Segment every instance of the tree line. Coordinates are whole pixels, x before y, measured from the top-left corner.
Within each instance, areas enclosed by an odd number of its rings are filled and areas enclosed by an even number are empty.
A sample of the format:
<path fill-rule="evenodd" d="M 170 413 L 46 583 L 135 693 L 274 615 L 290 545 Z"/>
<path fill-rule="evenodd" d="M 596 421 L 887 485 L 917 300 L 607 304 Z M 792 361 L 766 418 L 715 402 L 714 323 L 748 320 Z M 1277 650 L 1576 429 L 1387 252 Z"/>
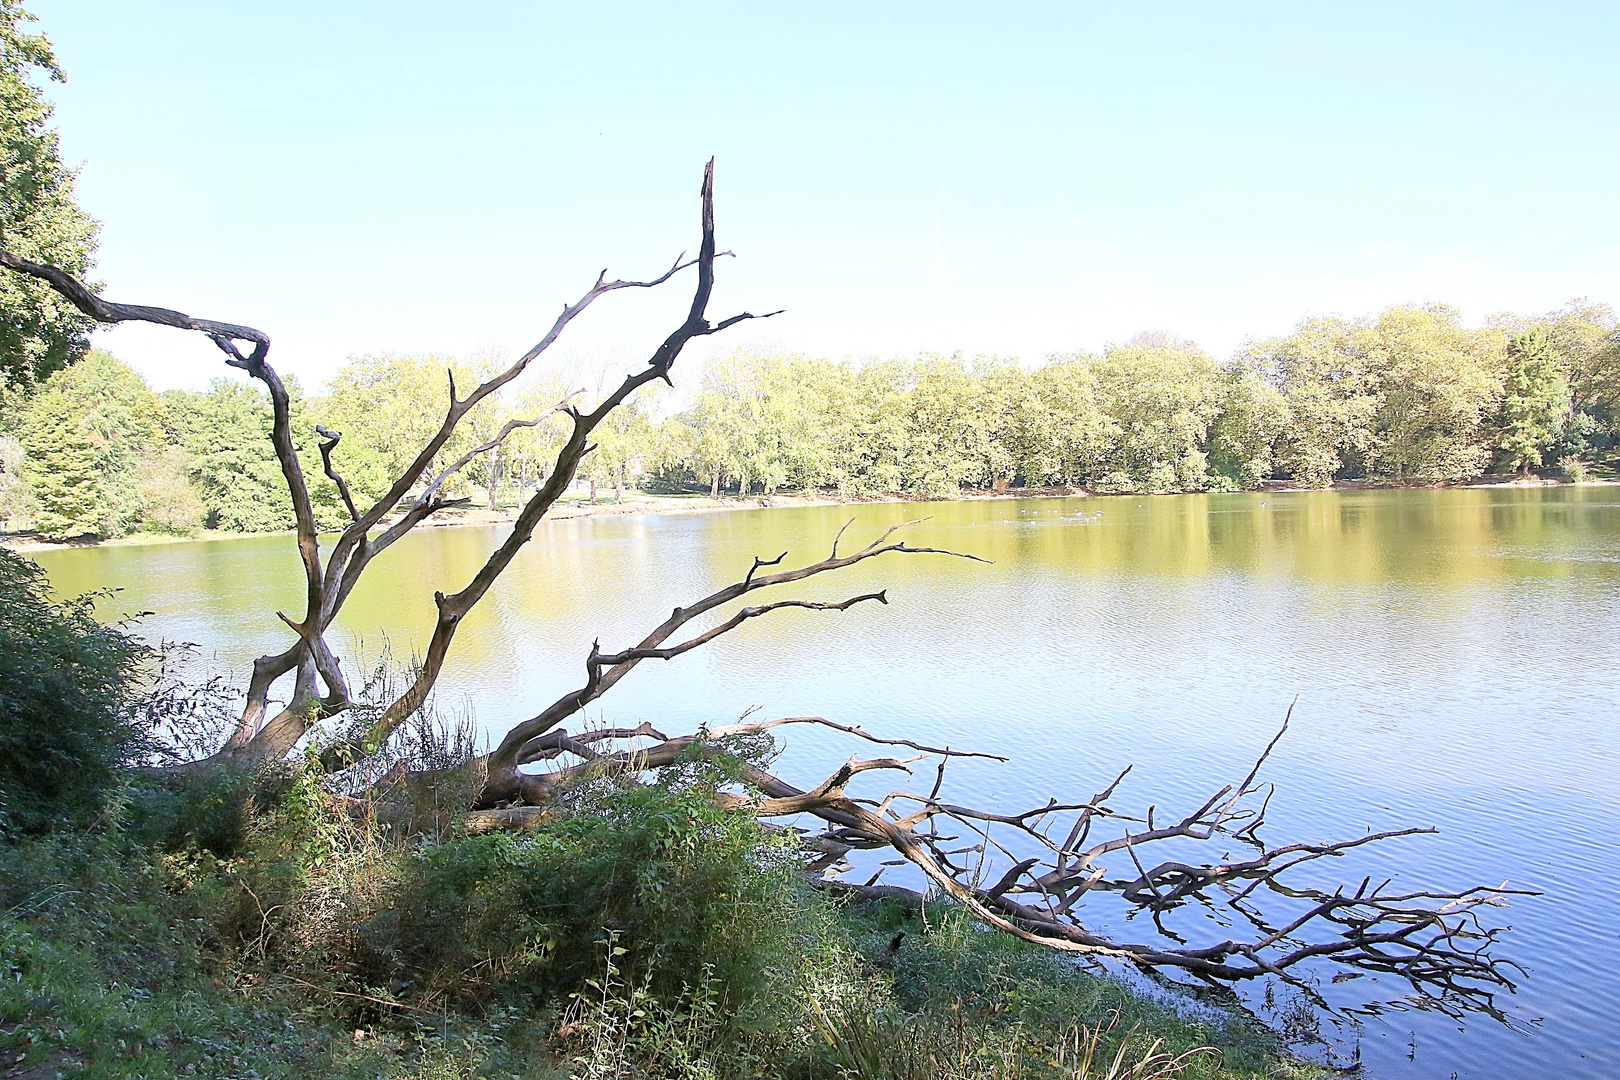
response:
<path fill-rule="evenodd" d="M 1338 479 L 1453 480 L 1485 472 L 1561 467 L 1573 478 L 1620 442 L 1620 330 L 1609 307 L 1575 300 L 1558 311 L 1535 317 L 1500 316 L 1472 329 L 1444 305 L 1400 306 L 1366 318 L 1309 318 L 1289 335 L 1249 342 L 1223 363 L 1186 341 L 1152 333 L 1095 354 L 1059 355 L 1034 368 L 993 357 L 931 356 L 857 362 L 743 352 L 712 361 L 687 408 L 643 389 L 592 433 L 596 447 L 579 466 L 592 490 L 632 486 L 746 495 L 789 489 L 855 496 L 892 492 L 944 498 L 965 488 L 1077 486 L 1101 492 L 1235 490 L 1278 480 L 1317 487 Z M 270 401 L 254 383 L 220 378 L 203 391 L 154 392 L 128 367 L 88 346 L 93 321 L 36 277 L 0 273 L 0 526 L 31 526 L 47 537 L 116 536 L 138 529 L 183 534 L 205 527 L 244 533 L 292 528 L 292 511 L 269 440 Z M 99 226 L 74 201 L 75 172 L 62 161 L 48 103 L 33 80 L 64 78 L 46 38 L 24 31 L 28 16 L 13 0 L 0 0 L 0 240 L 9 254 L 83 276 L 92 268 Z M 347 435 L 335 453 L 356 494 L 376 498 L 445 415 L 450 378 L 467 387 L 492 367 L 492 358 L 361 356 L 344 365 L 319 398 L 287 385 L 309 475 L 320 478 L 316 425 Z M 495 502 L 542 481 L 569 426 L 553 413 L 476 458 L 450 481 L 457 494 Z M 569 393 L 560 377 L 528 378 L 479 404 L 424 473 L 423 482 L 513 421 L 535 419 Z M 335 485 L 320 479 L 311 494 L 322 528 L 339 528 L 348 518 Z"/>
<path fill-rule="evenodd" d="M 1394 307 L 1372 318 L 1310 318 L 1287 336 L 1249 342 L 1224 364 L 1189 343 L 1153 334 L 1092 354 L 1057 355 L 1033 370 L 992 358 L 930 357 L 864 364 L 741 354 L 709 366 L 696 404 L 661 427 L 649 471 L 743 494 L 787 488 L 948 496 L 964 488 L 1076 486 L 1092 490 L 1170 492 L 1252 488 L 1277 479 L 1317 487 L 1339 479 L 1442 480 L 1588 460 L 1612 446 L 1620 413 L 1620 338 L 1612 310 L 1574 301 L 1559 311 L 1535 318 L 1501 316 L 1480 329 L 1465 328 L 1455 310 L 1437 305 Z"/>
<path fill-rule="evenodd" d="M 925 356 L 860 363 L 741 351 L 709 361 L 694 400 L 683 410 L 646 391 L 612 415 L 580 469 L 592 488 L 708 491 L 739 496 L 797 491 L 948 497 L 965 489 L 1077 487 L 1100 492 L 1233 491 L 1280 481 L 1318 487 L 1337 480 L 1438 481 L 1556 466 L 1575 478 L 1620 441 L 1620 326 L 1608 306 L 1578 301 L 1536 317 L 1500 316 L 1468 329 L 1454 309 L 1438 305 L 1393 307 L 1371 318 L 1309 318 L 1287 336 L 1250 341 L 1224 364 L 1187 342 L 1151 333 L 1094 354 L 1059 355 L 1032 369 L 996 357 Z M 138 529 L 184 535 L 205 528 L 252 533 L 292 527 L 291 509 L 269 439 L 271 411 L 264 391 L 234 379 L 218 378 L 204 391 L 153 392 L 136 372 L 103 351 L 93 351 L 47 375 L 30 393 L 7 395 L 0 416 L 0 515 L 54 537 L 119 535 Z M 489 362 L 373 354 L 350 359 L 315 399 L 289 381 L 295 429 L 313 459 L 316 425 L 346 433 L 337 457 L 356 494 L 378 497 L 442 418 L 450 379 L 471 386 Z M 555 415 L 516 431 L 453 479 L 459 494 L 489 503 L 541 482 L 567 427 Z M 590 403 L 553 373 L 479 406 L 422 479 L 518 420 L 533 418 L 561 402 Z M 324 527 L 339 528 L 345 517 L 336 487 L 322 480 L 313 492 Z"/>

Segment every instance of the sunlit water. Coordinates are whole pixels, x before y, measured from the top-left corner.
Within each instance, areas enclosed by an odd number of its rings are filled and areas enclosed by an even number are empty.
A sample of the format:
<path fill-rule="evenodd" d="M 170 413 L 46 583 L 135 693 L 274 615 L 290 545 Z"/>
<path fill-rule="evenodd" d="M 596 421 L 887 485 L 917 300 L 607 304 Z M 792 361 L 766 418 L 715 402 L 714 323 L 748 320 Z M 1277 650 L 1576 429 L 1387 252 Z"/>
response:
<path fill-rule="evenodd" d="M 1526 1034 L 1492 1023 L 1396 1009 L 1340 1036 L 1340 1060 L 1358 1042 L 1370 1077 L 1620 1076 L 1620 874 L 1614 837 L 1620 675 L 1612 656 L 1620 621 L 1620 490 L 1599 487 L 1151 497 L 873 505 L 564 521 L 542 525 L 534 542 L 460 630 L 440 701 L 469 703 L 481 728 L 498 733 L 580 683 L 590 641 L 621 649 L 679 605 L 742 575 L 754 553 L 808 562 L 823 555 L 846 519 L 860 544 L 896 520 L 932 515 L 906 537 L 994 559 L 993 566 L 939 556 L 891 556 L 806 584 L 797 595 L 829 600 L 886 587 L 891 601 L 838 614 L 788 611 L 760 620 L 672 663 L 647 662 L 589 713 L 591 721 L 649 721 L 669 732 L 732 719 L 754 704 L 777 716 L 816 713 L 881 732 L 1008 754 L 1010 764 L 962 763 L 948 778 L 955 799 L 1007 810 L 1096 792 L 1127 762 L 1137 765 L 1115 805 L 1185 811 L 1243 772 L 1298 695 L 1293 727 L 1266 770 L 1280 789 L 1271 806 L 1268 839 L 1326 840 L 1417 824 L 1441 829 L 1326 868 L 1346 881 L 1371 872 L 1420 887 L 1510 882 L 1545 892 L 1503 913 L 1514 929 L 1504 949 L 1530 972 L 1509 1006 Z M 297 611 L 302 598 L 290 537 L 42 552 L 37 557 L 62 593 L 119 587 L 103 613 L 148 610 L 146 634 L 201 643 L 219 667 L 236 670 L 286 642 L 274 609 Z M 389 551 L 351 601 L 337 636 L 352 655 L 374 655 L 386 635 L 396 658 L 421 645 L 433 623 L 432 589 L 458 589 L 505 533 L 502 529 L 425 530 Z M 781 773 L 808 786 L 857 747 L 821 733 L 792 729 Z M 1366 979 L 1328 988 L 1338 1000 L 1400 998 L 1402 986 Z M 1100 924 L 1123 934 L 1147 931 L 1100 910 Z M 865 793 L 882 794 L 893 781 L 875 778 Z"/>

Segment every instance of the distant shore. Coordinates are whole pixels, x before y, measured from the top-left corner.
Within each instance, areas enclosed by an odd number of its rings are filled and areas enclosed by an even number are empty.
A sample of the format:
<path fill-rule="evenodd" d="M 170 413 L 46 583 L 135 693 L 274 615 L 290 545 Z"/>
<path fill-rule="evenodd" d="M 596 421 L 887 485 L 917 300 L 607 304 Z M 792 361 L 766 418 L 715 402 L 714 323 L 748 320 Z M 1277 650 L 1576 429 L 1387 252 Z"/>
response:
<path fill-rule="evenodd" d="M 1108 498 L 1120 493 L 1141 497 L 1149 492 L 1106 493 L 1075 487 L 966 489 L 948 498 L 896 493 L 843 497 L 830 493 L 778 493 L 745 497 L 671 496 L 627 492 L 623 502 L 560 501 L 548 511 L 543 520 L 556 521 L 586 518 L 716 512 L 754 509 L 883 503 L 1051 498 Z M 256 536 L 291 535 L 291 531 L 254 533 L 204 529 L 190 536 L 143 533 L 108 539 L 47 540 L 27 532 L 0 535 L 0 545 L 18 551 L 179 543 Z M 1356 480 L 1336 482 L 1327 488 L 1299 487 L 1287 481 L 1272 481 L 1252 492 L 1351 491 L 1358 490 L 1577 486 L 1568 481 L 1530 477 L 1487 475 L 1464 481 L 1402 483 Z M 494 509 L 471 506 L 442 511 L 417 528 L 484 527 L 512 522 L 518 515 L 518 506 Z M 1616 484 L 1620 480 L 1604 478 L 1581 481 L 1585 485 Z"/>

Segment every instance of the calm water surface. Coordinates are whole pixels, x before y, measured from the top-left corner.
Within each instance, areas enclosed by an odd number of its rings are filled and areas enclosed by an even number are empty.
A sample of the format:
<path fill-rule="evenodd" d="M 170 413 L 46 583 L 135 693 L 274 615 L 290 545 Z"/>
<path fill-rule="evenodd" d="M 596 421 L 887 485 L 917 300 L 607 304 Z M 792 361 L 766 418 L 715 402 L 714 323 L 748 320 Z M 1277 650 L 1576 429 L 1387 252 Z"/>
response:
<path fill-rule="evenodd" d="M 1511 882 L 1546 894 L 1514 902 L 1507 952 L 1530 970 L 1511 1008 L 1526 1033 L 1414 1011 L 1388 1011 L 1347 1034 L 1374 1078 L 1620 1077 L 1620 880 L 1613 823 L 1620 808 L 1620 675 L 1612 656 L 1620 621 L 1620 491 L 1594 488 L 1260 494 L 873 505 L 551 522 L 462 628 L 441 686 L 441 701 L 468 703 L 482 728 L 498 733 L 577 685 L 593 638 L 607 651 L 631 644 L 670 610 L 742 575 L 754 553 L 812 562 L 851 515 L 850 538 L 869 537 L 896 520 L 932 515 L 909 533 L 911 541 L 976 553 L 994 565 L 930 556 L 890 557 L 808 583 L 799 595 L 831 600 L 886 586 L 892 603 L 835 614 L 786 611 L 667 664 L 648 662 L 590 711 L 590 720 L 653 721 L 665 731 L 732 719 L 754 704 L 775 715 L 817 713 L 877 731 L 1005 753 L 1012 763 L 953 766 L 957 797 L 1008 810 L 1097 791 L 1126 762 L 1137 766 L 1117 805 L 1189 810 L 1219 785 L 1238 778 L 1298 695 L 1294 725 L 1267 770 L 1280 789 L 1269 814 L 1271 840 L 1328 840 L 1416 824 L 1442 830 L 1330 868 L 1345 880 L 1376 872 L 1419 887 Z M 217 667 L 243 672 L 253 656 L 286 643 L 273 611 L 302 604 L 290 537 L 42 552 L 37 557 L 62 593 L 119 587 L 103 614 L 149 610 L 147 634 L 201 643 Z M 409 654 L 432 629 L 432 589 L 458 589 L 505 533 L 499 528 L 422 531 L 386 554 L 351 601 L 337 635 L 352 655 Z M 779 769 L 792 781 L 814 783 L 854 748 L 813 731 L 795 731 Z M 1401 987 L 1359 979 L 1344 988 L 1398 999 Z"/>

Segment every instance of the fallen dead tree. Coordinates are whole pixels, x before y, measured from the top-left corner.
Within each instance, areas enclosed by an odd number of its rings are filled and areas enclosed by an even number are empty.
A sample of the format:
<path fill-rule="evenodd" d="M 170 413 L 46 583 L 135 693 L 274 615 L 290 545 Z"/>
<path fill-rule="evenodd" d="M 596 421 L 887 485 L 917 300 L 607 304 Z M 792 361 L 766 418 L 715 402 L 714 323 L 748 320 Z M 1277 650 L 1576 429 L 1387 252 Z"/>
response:
<path fill-rule="evenodd" d="M 739 770 L 736 788 L 716 794 L 728 809 L 768 819 L 814 819 L 818 828 L 792 827 L 806 853 L 805 871 L 824 888 L 921 904 L 924 894 L 900 886 L 844 883 L 836 876 L 851 851 L 886 849 L 917 869 L 932 889 L 996 929 L 1056 950 L 1226 984 L 1273 976 L 1305 986 L 1315 962 L 1399 976 L 1437 1007 L 1500 1014 L 1493 995 L 1512 988 L 1513 966 L 1492 955 L 1498 932 L 1483 916 L 1508 893 L 1506 889 L 1402 892 L 1368 880 L 1330 890 L 1294 882 L 1303 866 L 1427 830 L 1403 829 L 1333 843 L 1268 846 L 1258 836 L 1266 802 L 1255 805 L 1269 745 L 1249 773 L 1173 823 L 1129 816 L 1110 806 L 1126 773 L 1089 798 L 1009 813 L 980 810 L 944 799 L 946 764 L 955 757 L 994 757 L 879 736 L 814 716 L 738 723 L 671 738 L 651 727 L 569 732 L 566 725 L 644 661 L 674 659 L 756 619 L 787 610 L 838 612 L 888 598 L 882 590 L 827 603 L 782 596 L 784 587 L 886 556 L 975 556 L 906 543 L 897 525 L 864 546 L 841 553 L 842 530 L 824 559 L 784 570 L 787 554 L 755 559 L 741 580 L 678 608 L 633 646 L 605 653 L 597 642 L 583 659 L 583 684 L 505 734 L 492 750 L 451 770 L 470 781 L 455 823 L 466 832 L 527 828 L 560 811 L 557 795 L 581 780 L 612 773 L 626 783 L 695 755 L 730 755 Z M 172 770 L 175 777 L 276 766 L 312 737 L 321 737 L 320 768 L 359 784 L 356 806 L 409 824 L 412 814 L 399 793 L 438 778 L 369 767 L 431 694 L 461 623 L 508 567 L 573 478 L 599 424 L 641 386 L 669 375 L 686 344 L 756 316 L 746 312 L 711 322 L 707 316 L 716 258 L 712 160 L 702 178 L 700 253 L 649 280 L 608 280 L 605 271 L 517 361 L 462 396 L 450 377 L 444 419 L 411 464 L 373 504 L 361 507 L 342 475 L 342 433 L 293 431 L 287 391 L 268 359 L 270 338 L 256 328 L 195 318 L 172 310 L 107 302 L 58 269 L 0 249 L 0 266 L 39 278 L 100 323 L 149 322 L 207 334 L 233 366 L 265 385 L 273 408 L 272 440 L 293 505 L 306 605 L 297 617 L 277 612 L 293 636 L 285 649 L 255 661 L 241 714 L 218 752 Z M 383 552 L 434 514 L 465 501 L 442 494 L 456 472 L 533 420 L 515 421 L 459 460 L 429 472 L 465 416 L 524 372 L 581 312 L 610 291 L 658 287 L 691 268 L 698 277 L 689 312 L 646 362 L 587 413 L 567 398 L 552 406 L 573 424 L 546 481 L 522 507 L 510 534 L 459 592 L 434 592 L 437 615 L 427 649 L 407 686 L 378 709 L 361 711 L 326 634 L 358 582 Z M 916 751 L 918 757 L 853 758 L 818 785 L 801 790 L 728 749 L 729 740 L 760 737 L 795 723 L 834 729 L 871 744 Z M 1153 916 L 1159 943 L 1123 942 L 1086 928 L 1086 900 L 1107 894 Z M 322 552 L 300 442 L 315 437 L 322 473 L 336 488 L 351 521 Z M 1206 946 L 1181 943 L 1160 921 L 1165 913 L 1190 904 L 1218 905 L 1246 932 Z M 929 794 L 895 791 L 874 800 L 849 793 L 858 776 L 903 770 L 925 758 L 938 758 Z M 1245 845 L 1249 858 L 1200 862 L 1154 856 L 1169 845 L 1218 839 Z M 272 689 L 285 679 L 292 683 L 285 707 L 271 711 Z M 355 716 L 339 733 L 328 722 Z"/>
<path fill-rule="evenodd" d="M 528 740 L 518 758 L 526 766 L 572 755 L 577 763 L 523 775 L 520 793 L 511 805 L 469 811 L 459 822 L 468 832 L 533 828 L 559 812 L 554 797 L 572 785 L 608 776 L 632 783 L 692 756 L 724 756 L 739 770 L 738 790 L 717 795 L 726 808 L 766 819 L 815 818 L 818 828 L 792 828 L 806 856 L 805 872 L 817 887 L 866 899 L 885 899 L 920 908 L 929 900 L 926 892 L 889 884 L 844 882 L 837 875 L 856 850 L 889 850 L 921 872 L 934 895 L 962 905 L 991 927 L 1055 950 L 1157 972 L 1176 971 L 1214 985 L 1274 976 L 1315 996 L 1314 965 L 1325 961 L 1356 972 L 1390 974 L 1406 981 L 1416 1003 L 1456 1016 L 1477 1011 L 1505 1020 L 1495 995 L 1512 991 L 1519 967 L 1492 954 L 1503 930 L 1486 917 L 1511 895 L 1531 895 L 1504 887 L 1404 891 L 1370 879 L 1330 889 L 1295 881 L 1301 868 L 1363 847 L 1437 831 L 1409 827 L 1334 842 L 1269 845 L 1259 836 L 1273 788 L 1259 780 L 1261 768 L 1287 729 L 1287 721 L 1241 781 L 1221 787 L 1190 813 L 1169 823 L 1127 814 L 1110 805 L 1131 768 L 1086 800 L 1048 803 L 1017 813 L 990 812 L 944 800 L 946 766 L 951 759 L 1003 757 L 886 738 L 820 717 L 792 717 L 762 722 L 741 722 L 671 738 L 647 724 L 632 729 L 554 730 Z M 786 725 L 817 725 L 867 742 L 919 751 L 909 757 L 853 757 L 817 786 L 802 790 L 735 754 L 730 741 L 769 733 Z M 1160 943 L 1123 942 L 1085 927 L 1087 899 L 1116 896 L 1132 911 L 1150 914 Z M 1159 918 L 1183 905 L 1200 905 L 1246 931 L 1209 945 L 1189 946 Z M 900 770 L 935 758 L 935 778 L 927 795 L 898 789 L 874 800 L 849 793 L 861 774 Z M 1247 858 L 1194 863 L 1154 856 L 1168 841 L 1235 841 L 1250 851 Z M 993 882 L 986 882 L 986 867 L 1005 866 Z M 1268 901 L 1281 901 L 1287 913 L 1279 918 Z M 604 753 L 603 742 L 624 744 Z"/>

